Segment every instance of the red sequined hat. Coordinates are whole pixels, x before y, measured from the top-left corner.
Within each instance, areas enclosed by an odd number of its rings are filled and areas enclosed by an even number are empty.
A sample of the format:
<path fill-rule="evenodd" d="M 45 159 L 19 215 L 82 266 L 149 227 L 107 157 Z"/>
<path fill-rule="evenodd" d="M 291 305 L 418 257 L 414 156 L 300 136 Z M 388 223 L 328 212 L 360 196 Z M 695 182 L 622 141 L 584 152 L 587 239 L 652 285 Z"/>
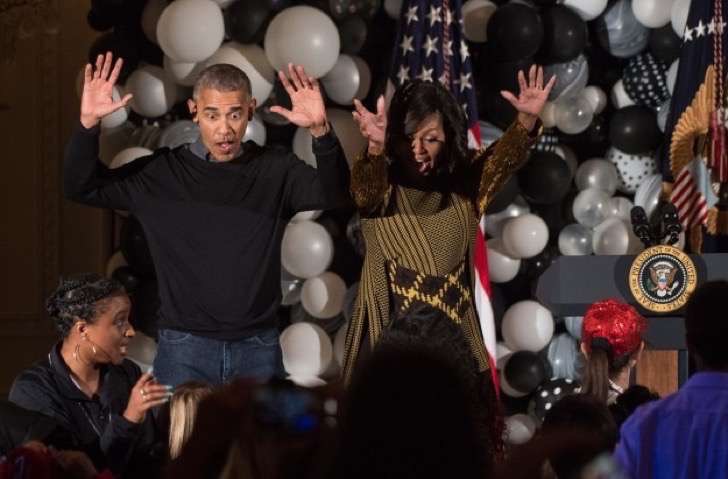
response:
<path fill-rule="evenodd" d="M 631 306 L 613 299 L 594 302 L 585 313 L 583 320 L 581 341 L 585 346 L 587 351 L 591 351 L 594 338 L 601 342 L 605 341 L 609 344 L 612 359 L 634 352 L 639 346 L 642 340 L 642 336 L 647 328 L 647 321 Z"/>

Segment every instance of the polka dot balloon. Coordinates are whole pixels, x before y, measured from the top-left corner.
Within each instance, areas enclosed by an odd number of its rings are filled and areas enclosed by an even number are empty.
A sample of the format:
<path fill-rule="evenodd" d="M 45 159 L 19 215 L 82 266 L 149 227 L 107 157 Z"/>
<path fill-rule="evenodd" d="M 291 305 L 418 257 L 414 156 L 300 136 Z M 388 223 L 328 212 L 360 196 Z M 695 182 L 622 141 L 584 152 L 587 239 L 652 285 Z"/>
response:
<path fill-rule="evenodd" d="M 529 414 L 543 421 L 546 414 L 553 406 L 557 402 L 564 397 L 573 394 L 579 393 L 581 388 L 578 382 L 571 379 L 561 378 L 551 378 L 540 385 L 534 392 L 529 404 L 528 410 Z"/>
<path fill-rule="evenodd" d="M 645 52 L 637 55 L 629 59 L 623 71 L 622 79 L 625 91 L 630 98 L 638 104 L 656 109 L 666 101 L 670 95 L 667 85 L 666 76 L 666 66 L 649 52 Z"/>
<path fill-rule="evenodd" d="M 617 168 L 619 179 L 619 183 L 618 190 L 627 194 L 634 194 L 641 183 L 649 177 L 657 173 L 657 165 L 653 154 L 629 154 L 611 146 L 606 155 L 606 159 L 613 163 Z"/>

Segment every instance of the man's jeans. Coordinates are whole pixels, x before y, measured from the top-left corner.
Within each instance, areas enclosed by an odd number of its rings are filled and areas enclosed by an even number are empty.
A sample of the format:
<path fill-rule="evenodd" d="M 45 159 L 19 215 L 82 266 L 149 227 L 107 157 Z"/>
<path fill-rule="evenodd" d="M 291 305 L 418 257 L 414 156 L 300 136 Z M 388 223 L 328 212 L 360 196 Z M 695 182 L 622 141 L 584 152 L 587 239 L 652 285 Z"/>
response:
<path fill-rule="evenodd" d="M 201 381 L 215 385 L 227 382 L 238 377 L 254 378 L 264 381 L 283 373 L 282 358 L 279 340 L 279 333 L 277 329 L 266 330 L 255 336 L 235 341 L 225 341 L 212 339 L 170 329 L 160 329 L 158 333 L 158 347 L 154 365 L 154 375 L 160 383 L 176 386 L 189 381 Z"/>

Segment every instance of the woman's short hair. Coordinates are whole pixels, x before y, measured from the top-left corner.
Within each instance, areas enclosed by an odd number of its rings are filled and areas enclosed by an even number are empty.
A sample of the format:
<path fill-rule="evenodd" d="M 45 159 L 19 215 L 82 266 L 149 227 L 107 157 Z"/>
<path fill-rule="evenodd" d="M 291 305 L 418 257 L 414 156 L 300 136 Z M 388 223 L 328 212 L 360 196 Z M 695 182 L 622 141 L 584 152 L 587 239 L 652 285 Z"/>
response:
<path fill-rule="evenodd" d="M 452 174 L 456 171 L 461 171 L 468 164 L 467 133 L 466 117 L 461 107 L 451 93 L 438 82 L 430 82 L 419 80 L 413 80 L 403 84 L 396 90 L 389 106 L 385 146 L 386 152 L 390 158 L 395 159 L 398 145 L 402 142 L 410 143 L 408 136 L 414 128 L 429 116 L 437 113 L 441 115 L 445 138 L 440 160 L 437 166 L 438 171 Z"/>
<path fill-rule="evenodd" d="M 121 283 L 113 279 L 107 278 L 95 273 L 87 273 L 61 279 L 57 288 L 46 301 L 46 309 L 48 314 L 52 319 L 62 338 L 66 337 L 75 323 L 80 320 L 92 323 L 97 316 L 103 311 L 104 305 L 102 300 L 118 294 L 125 294 L 125 290 Z"/>
<path fill-rule="evenodd" d="M 221 63 L 209 66 L 201 71 L 193 87 L 193 99 L 197 100 L 201 90 L 206 89 L 211 89 L 223 92 L 238 91 L 245 91 L 249 97 L 252 96 L 252 90 L 249 78 L 244 71 L 233 65 Z"/>

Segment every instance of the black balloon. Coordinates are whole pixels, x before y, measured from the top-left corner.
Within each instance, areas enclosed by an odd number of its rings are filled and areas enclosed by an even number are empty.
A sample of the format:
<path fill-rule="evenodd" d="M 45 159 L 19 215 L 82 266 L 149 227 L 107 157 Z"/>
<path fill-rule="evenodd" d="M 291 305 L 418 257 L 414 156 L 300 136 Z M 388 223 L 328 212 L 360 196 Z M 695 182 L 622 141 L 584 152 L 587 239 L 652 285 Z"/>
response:
<path fill-rule="evenodd" d="M 504 209 L 514 201 L 520 190 L 519 189 L 517 180 L 515 176 L 511 176 L 496 194 L 493 199 L 489 204 L 486 210 L 486 214 L 493 214 L 501 211 Z"/>
<path fill-rule="evenodd" d="M 533 56 L 539 50 L 543 37 L 543 26 L 537 11 L 531 7 L 516 3 L 510 3 L 496 9 L 487 26 L 487 34 L 488 40 L 499 47 L 497 51 L 499 60 L 504 61 L 513 61 Z"/>
<path fill-rule="evenodd" d="M 503 374 L 505 379 L 510 387 L 519 392 L 524 393 L 529 393 L 536 389 L 544 380 L 546 376 L 546 371 L 542 360 L 537 353 L 529 351 L 517 351 L 510 356 L 506 362 Z"/>
<path fill-rule="evenodd" d="M 516 119 L 517 112 L 513 106 L 506 100 L 502 96 L 499 91 L 490 91 L 486 90 L 481 92 L 480 98 L 482 107 L 480 110 L 484 118 L 502 130 L 506 130 L 511 123 Z"/>
<path fill-rule="evenodd" d="M 527 201 L 537 204 L 552 204 L 562 199 L 568 191 L 571 183 L 572 173 L 567 163 L 556 153 L 543 151 L 533 151 L 530 158 L 526 164 L 518 173 L 518 180 L 521 191 Z"/>
<path fill-rule="evenodd" d="M 93 42 L 89 50 L 88 56 L 88 60 L 91 64 L 95 64 L 98 54 L 102 55 L 109 51 L 113 54 L 114 58 L 123 58 L 123 64 L 119 79 L 119 83 L 124 83 L 127 78 L 136 68 L 140 60 L 140 49 L 141 37 L 126 29 L 117 29 L 100 36 Z"/>
<path fill-rule="evenodd" d="M 521 264 L 521 269 L 520 274 L 524 275 L 531 280 L 535 280 L 555 262 L 559 255 L 558 247 L 554 244 L 548 244 L 542 252 L 535 256 L 527 259 L 522 259 Z M 550 235 L 553 235 L 550 230 Z"/>
<path fill-rule="evenodd" d="M 271 13 L 271 8 L 266 3 L 255 0 L 238 0 L 227 8 L 224 12 L 225 27 L 227 35 L 232 39 L 241 43 L 252 43 L 261 40 L 265 31 L 264 27 Z"/>
<path fill-rule="evenodd" d="M 494 56 L 490 53 L 481 60 L 479 65 L 480 69 L 480 78 L 484 78 L 485 86 L 490 90 L 496 92 L 503 90 L 509 91 L 517 94 L 519 90 L 518 77 L 518 72 L 522 70 L 527 75 L 530 67 L 534 62 L 531 57 L 519 60 L 495 63 L 490 60 Z"/>
<path fill-rule="evenodd" d="M 577 57 L 585 48 L 587 37 L 587 30 L 585 22 L 578 14 L 568 7 L 558 5 L 542 10 L 541 17 L 544 31 L 542 47 L 540 51 L 540 55 L 545 63 L 561 63 L 569 61 Z"/>
<path fill-rule="evenodd" d="M 682 40 L 674 31 L 671 24 L 669 23 L 663 27 L 651 30 L 649 40 L 649 50 L 656 58 L 668 65 L 678 58 L 680 54 L 682 44 Z"/>
<path fill-rule="evenodd" d="M 657 124 L 655 113 L 647 107 L 632 105 L 617 110 L 613 115 L 609 127 L 609 134 L 612 145 L 623 152 L 630 154 L 639 154 L 653 151 L 660 143 L 662 136 Z"/>
<path fill-rule="evenodd" d="M 140 283 L 140 279 L 132 268 L 128 266 L 121 266 L 115 270 L 112 274 L 112 278 L 120 282 L 124 287 L 127 293 L 131 294 L 136 290 Z"/>
<path fill-rule="evenodd" d="M 561 142 L 572 148 L 578 157 L 583 159 L 595 157 L 603 157 L 610 145 L 609 140 L 607 116 L 606 111 L 594 116 L 592 121 L 586 130 L 576 135 L 561 135 Z"/>
<path fill-rule="evenodd" d="M 367 24 L 360 16 L 351 16 L 342 22 L 338 27 L 341 40 L 341 52 L 348 54 L 355 54 L 359 52 L 365 43 L 367 35 Z"/>
<path fill-rule="evenodd" d="M 142 226 L 138 220 L 131 215 L 124 223 L 121 230 L 120 241 L 120 248 L 124 257 L 129 265 L 142 277 L 155 277 L 155 271 L 153 262 Z"/>
<path fill-rule="evenodd" d="M 111 29 L 114 25 L 114 17 L 104 12 L 97 9 L 91 8 L 87 15 L 87 22 L 89 26 L 93 29 L 97 31 L 103 32 Z"/>

